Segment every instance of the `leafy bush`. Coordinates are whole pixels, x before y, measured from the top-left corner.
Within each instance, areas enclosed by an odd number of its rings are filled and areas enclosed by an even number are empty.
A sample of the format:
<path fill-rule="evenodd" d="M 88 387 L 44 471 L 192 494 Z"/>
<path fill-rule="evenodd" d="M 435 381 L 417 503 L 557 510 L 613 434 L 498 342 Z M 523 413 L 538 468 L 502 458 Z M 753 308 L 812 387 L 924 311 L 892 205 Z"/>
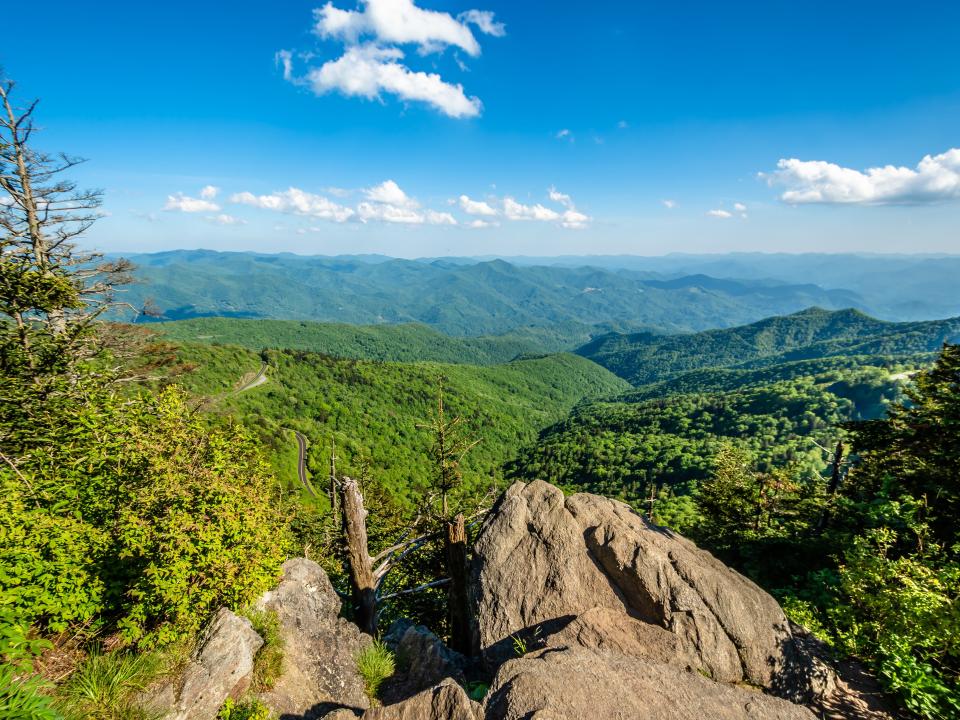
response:
<path fill-rule="evenodd" d="M 373 703 L 377 700 L 379 689 L 384 680 L 392 676 L 395 670 L 395 656 L 380 640 L 374 640 L 371 644 L 362 649 L 357 656 L 357 669 L 365 684 L 365 692 Z"/>
<path fill-rule="evenodd" d="M 49 686 L 37 677 L 22 678 L 14 666 L 7 664 L 0 664 L 0 720 L 62 720 L 61 715 L 52 707 L 52 699 L 45 693 Z"/>
<path fill-rule="evenodd" d="M 254 698 L 236 702 L 228 698 L 217 715 L 217 720 L 273 720 L 274 717 L 270 710 L 258 700 Z"/>

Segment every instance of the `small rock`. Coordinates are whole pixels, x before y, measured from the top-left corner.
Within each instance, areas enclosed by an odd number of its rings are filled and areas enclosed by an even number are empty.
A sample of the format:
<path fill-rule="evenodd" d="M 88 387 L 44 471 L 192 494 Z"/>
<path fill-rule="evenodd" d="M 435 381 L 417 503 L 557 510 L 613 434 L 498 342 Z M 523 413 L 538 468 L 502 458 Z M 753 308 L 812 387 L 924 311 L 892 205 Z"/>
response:
<path fill-rule="evenodd" d="M 483 711 L 481 706 L 469 698 L 463 688 L 451 680 L 447 680 L 437 686 L 425 690 L 399 703 L 373 708 L 364 713 L 363 720 L 483 720 Z"/>

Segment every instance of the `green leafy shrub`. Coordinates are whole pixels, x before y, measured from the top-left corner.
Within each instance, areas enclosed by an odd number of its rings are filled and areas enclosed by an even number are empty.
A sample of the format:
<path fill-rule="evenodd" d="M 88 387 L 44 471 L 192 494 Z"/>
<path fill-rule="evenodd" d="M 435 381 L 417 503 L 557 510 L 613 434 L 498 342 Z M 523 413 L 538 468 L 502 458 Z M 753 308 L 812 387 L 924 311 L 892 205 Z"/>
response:
<path fill-rule="evenodd" d="M 17 668 L 9 664 L 0 664 L 0 720 L 62 720 L 62 716 L 54 709 L 52 698 L 46 695 L 49 685 L 36 677 L 21 677 Z"/>
<path fill-rule="evenodd" d="M 228 698 L 217 715 L 217 720 L 273 720 L 274 716 L 266 706 L 258 700 L 254 698 L 236 702 Z"/>
<path fill-rule="evenodd" d="M 361 650 L 356 659 L 358 672 L 364 681 L 366 694 L 373 703 L 377 700 L 379 689 L 383 682 L 395 672 L 395 656 L 381 641 L 375 640 L 370 644 Z"/>

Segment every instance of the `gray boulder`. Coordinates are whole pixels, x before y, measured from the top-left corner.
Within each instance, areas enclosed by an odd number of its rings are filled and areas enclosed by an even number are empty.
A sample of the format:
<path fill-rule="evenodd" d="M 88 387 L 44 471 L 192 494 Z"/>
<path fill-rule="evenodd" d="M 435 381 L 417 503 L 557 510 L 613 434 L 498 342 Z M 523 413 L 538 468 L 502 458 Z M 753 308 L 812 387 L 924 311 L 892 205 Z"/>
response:
<path fill-rule="evenodd" d="M 283 566 L 283 577 L 277 588 L 266 593 L 258 603 L 261 608 L 275 611 L 279 617 L 284 647 L 283 672 L 272 689 L 258 696 L 277 716 L 309 719 L 322 717 L 339 708 L 362 710 L 370 706 L 364 690 L 364 683 L 356 668 L 356 658 L 361 649 L 371 642 L 371 638 L 361 633 L 355 625 L 339 616 L 341 603 L 325 572 L 318 564 L 305 558 L 289 559 Z"/>
<path fill-rule="evenodd" d="M 264 642 L 253 629 L 249 621 L 222 607 L 216 614 L 204 632 L 197 647 L 183 672 L 175 682 L 170 682 L 157 689 L 144 704 L 150 708 L 166 712 L 164 720 L 213 720 L 226 699 L 238 699 L 248 690 L 252 679 L 253 659 Z"/>
<path fill-rule="evenodd" d="M 548 648 L 505 663 L 499 670 L 486 698 L 486 720 L 579 720 L 586 718 L 629 720 L 813 720 L 815 716 L 806 708 L 756 691 L 718 683 L 674 665 L 651 662 L 610 652 L 599 652 L 582 648 Z"/>
<path fill-rule="evenodd" d="M 786 618 L 775 600 L 760 588 L 678 534 L 652 524 L 623 503 L 584 493 L 565 498 L 559 489 L 540 480 L 529 484 L 517 483 L 508 489 L 484 524 L 475 547 L 473 573 L 480 650 L 492 668 L 513 656 L 514 638 L 551 637 L 595 607 L 625 616 L 672 633 L 680 665 L 689 660 L 702 673 L 720 682 L 747 682 L 793 700 L 806 701 L 828 692 L 830 683 L 809 668 L 809 660 L 797 648 Z M 641 659 L 672 652 L 663 635 L 654 644 L 651 634 L 638 644 L 630 639 L 618 630 L 603 633 L 593 643 L 628 643 L 620 649 Z"/>
<path fill-rule="evenodd" d="M 465 670 L 469 663 L 464 656 L 448 648 L 441 639 L 425 627 L 402 619 L 394 622 L 384 637 L 384 642 L 394 651 L 397 662 L 397 672 L 381 686 L 380 695 L 386 704 L 407 698 L 450 678 L 461 684 L 465 684 Z"/>
<path fill-rule="evenodd" d="M 399 703 L 373 708 L 364 713 L 363 720 L 483 720 L 484 716 L 482 707 L 470 699 L 462 687 L 451 680 L 447 680 L 436 686 L 425 690 Z"/>

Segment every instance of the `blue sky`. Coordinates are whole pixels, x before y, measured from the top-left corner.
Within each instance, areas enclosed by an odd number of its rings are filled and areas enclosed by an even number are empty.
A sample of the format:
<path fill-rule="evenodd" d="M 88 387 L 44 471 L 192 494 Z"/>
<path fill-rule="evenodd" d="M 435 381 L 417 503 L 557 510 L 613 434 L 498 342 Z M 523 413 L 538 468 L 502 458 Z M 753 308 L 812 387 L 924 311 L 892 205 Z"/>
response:
<path fill-rule="evenodd" d="M 43 27 L 38 49 L 34 33 L 9 34 L 0 50 L 0 64 L 18 84 L 21 99 L 40 96 L 41 145 L 88 157 L 76 180 L 106 190 L 105 216 L 91 232 L 90 242 L 106 250 L 131 252 L 186 247 L 328 254 L 378 252 L 396 256 L 781 251 L 958 252 L 960 243 L 960 2 L 632 2 L 612 3 L 385 0 L 263 3 L 170 2 L 160 4 L 51 2 L 17 7 L 23 26 Z"/>

